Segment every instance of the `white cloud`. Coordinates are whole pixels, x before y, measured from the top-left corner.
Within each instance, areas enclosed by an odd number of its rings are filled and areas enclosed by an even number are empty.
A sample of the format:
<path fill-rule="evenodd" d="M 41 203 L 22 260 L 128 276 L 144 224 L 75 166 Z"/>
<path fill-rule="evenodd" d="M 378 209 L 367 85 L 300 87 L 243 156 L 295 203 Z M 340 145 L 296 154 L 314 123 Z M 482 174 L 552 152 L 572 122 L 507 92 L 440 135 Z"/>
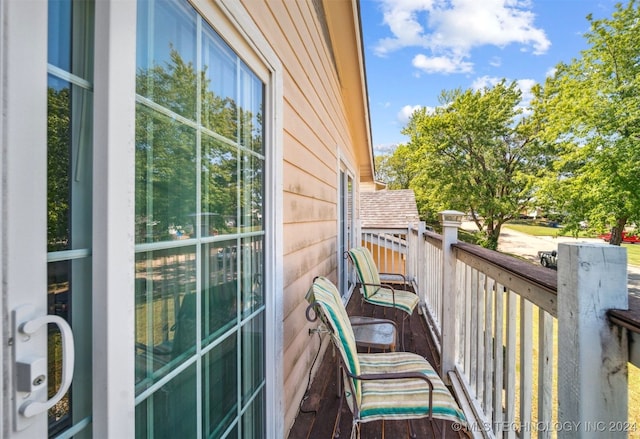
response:
<path fill-rule="evenodd" d="M 405 105 L 400 111 L 397 116 L 398 121 L 402 124 L 405 125 L 409 120 L 411 116 L 415 111 L 420 109 L 423 108 L 421 105 L 417 105 L 413 106 L 409 105 Z"/>
<path fill-rule="evenodd" d="M 496 57 L 494 56 L 489 60 L 489 64 L 494 67 L 499 67 L 502 65 L 502 61 L 500 57 Z"/>
<path fill-rule="evenodd" d="M 464 61 L 460 58 L 440 56 L 428 57 L 422 54 L 418 54 L 413 58 L 412 63 L 413 66 L 427 73 L 442 73 L 446 74 L 457 73 L 469 73 L 473 71 L 473 64 L 469 62 Z"/>
<path fill-rule="evenodd" d="M 447 61 L 451 64 L 465 67 L 455 72 L 468 72 L 472 64 L 463 60 L 468 59 L 473 48 L 488 45 L 504 47 L 510 44 L 520 44 L 524 50 L 539 54 L 545 53 L 551 45 L 544 31 L 534 25 L 535 15 L 531 10 L 531 2 L 524 0 L 382 0 L 383 21 L 390 29 L 393 36 L 379 40 L 375 50 L 376 54 L 382 56 L 405 47 L 420 47 L 430 51 L 429 56 L 422 55 L 425 60 L 441 63 Z"/>
<path fill-rule="evenodd" d="M 521 79 L 516 81 L 518 87 L 522 93 L 522 99 L 521 106 L 529 106 L 530 103 L 534 96 L 532 92 L 532 88 L 538 83 L 532 79 Z"/>
<path fill-rule="evenodd" d="M 398 145 L 394 143 L 392 144 L 380 144 L 376 145 L 373 147 L 374 153 L 375 155 L 386 154 L 390 154 L 394 152 Z"/>
<path fill-rule="evenodd" d="M 518 88 L 521 92 L 521 100 L 520 107 L 525 108 L 529 106 L 533 97 L 532 88 L 538 83 L 533 79 L 520 79 L 515 81 Z M 471 86 L 472 90 L 478 91 L 487 88 L 491 88 L 500 82 L 503 78 L 487 76 L 477 77 L 472 83 Z M 507 83 L 508 85 L 511 81 L 507 79 Z"/>
<path fill-rule="evenodd" d="M 555 67 L 551 67 L 553 68 L 548 69 L 545 74 L 545 77 L 552 77 L 556 74 L 557 70 L 557 68 Z"/>
<path fill-rule="evenodd" d="M 482 76 L 477 78 L 472 82 L 471 87 L 474 91 L 478 91 L 487 88 L 492 88 L 502 80 L 502 78 L 486 76 Z"/>

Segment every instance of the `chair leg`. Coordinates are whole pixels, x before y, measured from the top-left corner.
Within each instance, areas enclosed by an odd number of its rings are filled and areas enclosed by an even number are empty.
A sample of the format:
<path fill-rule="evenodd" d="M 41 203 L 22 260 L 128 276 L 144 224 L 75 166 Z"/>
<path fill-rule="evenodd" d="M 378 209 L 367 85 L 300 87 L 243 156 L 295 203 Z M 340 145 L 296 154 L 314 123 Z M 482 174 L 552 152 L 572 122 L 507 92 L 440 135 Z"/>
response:
<path fill-rule="evenodd" d="M 409 435 L 411 439 L 415 439 L 417 438 L 416 434 L 413 429 L 412 421 L 410 418 L 408 421 Z"/>
<path fill-rule="evenodd" d="M 405 324 L 405 320 L 407 319 L 407 315 L 403 315 L 402 317 L 401 334 L 400 347 L 401 345 L 401 351 L 406 351 L 404 340 Z M 394 319 L 397 323 L 397 320 L 398 308 L 394 308 Z"/>
<path fill-rule="evenodd" d="M 338 412 L 335 425 L 334 426 L 334 433 L 333 438 L 339 438 L 340 434 L 340 422 L 342 411 L 342 406 L 344 399 L 344 392 L 342 392 L 340 396 L 340 399 L 338 408 Z"/>
<path fill-rule="evenodd" d="M 352 428 L 351 432 L 350 439 L 360 439 L 360 423 L 355 420 L 354 420 L 352 424 Z"/>

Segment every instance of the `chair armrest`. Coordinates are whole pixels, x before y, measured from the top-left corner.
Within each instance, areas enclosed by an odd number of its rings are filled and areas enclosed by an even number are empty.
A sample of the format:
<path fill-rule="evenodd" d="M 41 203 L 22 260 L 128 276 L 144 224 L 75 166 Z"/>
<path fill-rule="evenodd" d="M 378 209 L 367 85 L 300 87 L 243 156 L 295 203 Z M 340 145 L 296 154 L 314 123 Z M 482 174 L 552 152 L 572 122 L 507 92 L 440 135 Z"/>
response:
<path fill-rule="evenodd" d="M 379 276 L 386 276 L 391 277 L 389 276 L 394 276 L 402 278 L 403 282 L 403 284 L 407 285 L 408 284 L 406 276 L 400 273 L 381 272 L 378 272 Z"/>
<path fill-rule="evenodd" d="M 396 290 L 391 285 L 387 284 L 383 284 L 365 283 L 361 283 L 363 282 L 359 283 L 362 285 L 371 286 L 376 286 L 382 288 L 390 289 L 392 293 L 393 302 L 394 308 L 395 306 L 395 292 Z"/>

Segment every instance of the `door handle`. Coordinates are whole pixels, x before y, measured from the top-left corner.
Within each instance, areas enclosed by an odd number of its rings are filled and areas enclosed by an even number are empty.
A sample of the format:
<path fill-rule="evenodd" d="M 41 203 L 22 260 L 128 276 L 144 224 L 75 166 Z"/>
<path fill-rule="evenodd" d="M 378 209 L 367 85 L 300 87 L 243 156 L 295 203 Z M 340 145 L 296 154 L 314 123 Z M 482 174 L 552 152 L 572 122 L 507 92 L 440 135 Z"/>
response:
<path fill-rule="evenodd" d="M 35 313 L 35 307 L 27 305 L 14 309 L 13 314 L 14 335 L 13 340 L 14 363 L 15 367 L 14 406 L 16 418 L 16 429 L 21 430 L 30 424 L 30 418 L 51 408 L 60 401 L 68 390 L 72 382 L 75 359 L 75 353 L 72 329 L 65 320 L 59 316 L 51 315 L 32 317 Z M 40 401 L 47 396 L 47 384 L 48 378 L 47 357 L 37 350 L 37 346 L 31 346 L 32 338 L 44 327 L 46 331 L 47 324 L 54 324 L 59 328 L 61 336 L 62 364 L 62 374 L 60 386 L 55 395 L 44 402 Z"/>

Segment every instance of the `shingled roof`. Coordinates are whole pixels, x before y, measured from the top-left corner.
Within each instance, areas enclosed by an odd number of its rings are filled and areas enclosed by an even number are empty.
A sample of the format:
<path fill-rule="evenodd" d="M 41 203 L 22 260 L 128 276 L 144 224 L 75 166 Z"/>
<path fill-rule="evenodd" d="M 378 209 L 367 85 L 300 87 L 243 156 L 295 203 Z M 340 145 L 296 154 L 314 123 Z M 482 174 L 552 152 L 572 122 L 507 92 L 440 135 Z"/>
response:
<path fill-rule="evenodd" d="M 363 228 L 406 228 L 409 222 L 414 222 L 418 220 L 418 212 L 415 197 L 413 190 L 408 189 L 406 190 L 388 190 L 365 192 L 360 192 L 360 214 L 361 224 Z"/>

